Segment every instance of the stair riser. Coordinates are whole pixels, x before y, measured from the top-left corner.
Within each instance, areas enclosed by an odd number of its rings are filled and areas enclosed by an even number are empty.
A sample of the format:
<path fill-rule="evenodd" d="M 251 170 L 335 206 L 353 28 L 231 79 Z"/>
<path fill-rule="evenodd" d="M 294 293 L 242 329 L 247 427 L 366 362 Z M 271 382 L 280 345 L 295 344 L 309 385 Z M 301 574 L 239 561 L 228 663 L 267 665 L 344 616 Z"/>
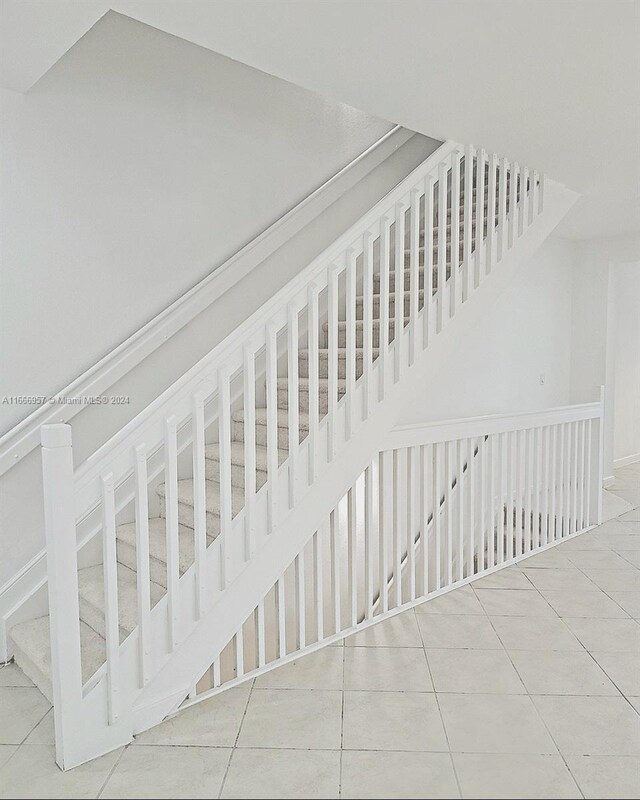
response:
<path fill-rule="evenodd" d="M 339 327 L 338 332 L 338 348 L 345 348 L 347 335 L 345 327 Z M 362 348 L 363 346 L 364 335 L 362 326 L 358 326 L 356 329 L 356 348 Z M 379 347 L 379 325 L 374 322 L 373 333 L 372 347 L 376 348 Z M 390 322 L 389 329 L 390 341 L 393 341 L 394 335 L 394 322 Z"/>
<path fill-rule="evenodd" d="M 194 510 L 193 506 L 183 503 L 178 503 L 178 518 L 179 524 L 189 528 L 194 529 Z M 208 510 L 206 516 L 206 526 L 207 534 L 216 537 L 220 531 L 220 519 L 217 513 L 212 513 Z M 166 502 L 164 498 L 160 496 L 160 517 L 166 518 Z"/>
<path fill-rule="evenodd" d="M 266 425 L 256 423 L 255 430 L 256 444 L 262 446 L 267 446 L 267 430 Z M 235 441 L 244 441 L 244 421 L 238 421 L 234 420 L 232 423 L 232 439 Z M 278 428 L 278 448 L 283 450 L 288 451 L 288 428 L 283 426 Z M 306 437 L 308 431 L 301 431 L 301 440 Z"/>
<path fill-rule="evenodd" d="M 320 379 L 328 379 L 328 374 L 329 368 L 328 357 L 323 353 L 319 359 L 318 368 L 318 375 Z M 308 359 L 306 355 L 299 358 L 299 373 L 300 377 L 309 378 L 309 366 Z M 346 379 L 347 362 L 345 358 L 338 358 L 337 364 L 338 370 L 338 379 Z M 361 377 L 363 370 L 363 360 L 364 356 L 362 350 L 356 352 L 356 378 Z M 377 354 L 373 353 L 373 359 L 377 359 Z"/>
<path fill-rule="evenodd" d="M 381 304 L 379 295 L 373 295 L 373 319 L 380 319 L 380 310 Z M 360 298 L 356 298 L 356 319 L 363 319 L 364 307 L 364 301 Z M 409 317 L 411 306 L 411 297 L 409 293 L 405 291 L 404 300 L 404 315 Z M 389 315 L 393 317 L 395 314 L 395 295 L 390 293 L 389 300 Z M 423 292 L 419 292 L 419 307 L 421 308 L 423 304 Z"/>
<path fill-rule="evenodd" d="M 321 416 L 327 415 L 329 406 L 329 397 L 327 391 L 321 391 L 318 396 L 319 412 Z M 298 406 L 300 411 L 309 412 L 309 396 L 307 391 L 300 391 Z M 288 393 L 286 389 L 278 389 L 278 407 L 284 409 L 288 409 Z M 344 388 L 338 388 L 338 398 L 342 397 L 345 392 Z"/>
<path fill-rule="evenodd" d="M 133 571 L 137 571 L 136 549 L 125 542 L 117 540 L 117 558 L 120 563 L 123 564 Z M 150 555 L 149 561 L 150 577 L 151 581 L 166 589 L 167 587 L 166 564 Z"/>
<path fill-rule="evenodd" d="M 232 463 L 231 472 L 231 484 L 240 487 L 244 487 L 245 479 L 245 469 L 244 464 L 240 464 Z M 207 480 L 211 480 L 217 482 L 219 481 L 219 461 L 216 459 L 207 459 L 205 467 L 206 476 Z M 256 486 L 258 490 L 266 482 L 267 476 L 266 469 L 262 469 L 256 468 Z"/>

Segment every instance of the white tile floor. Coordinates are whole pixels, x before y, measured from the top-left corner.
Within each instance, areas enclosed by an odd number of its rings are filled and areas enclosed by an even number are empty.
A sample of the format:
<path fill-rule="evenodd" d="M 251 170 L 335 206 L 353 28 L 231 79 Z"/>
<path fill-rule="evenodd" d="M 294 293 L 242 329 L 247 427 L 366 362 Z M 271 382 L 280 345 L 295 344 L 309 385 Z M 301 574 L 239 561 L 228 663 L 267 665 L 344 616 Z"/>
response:
<path fill-rule="evenodd" d="M 345 640 L 344 646 L 327 648 L 195 707 L 136 738 L 134 744 L 70 772 L 61 773 L 54 764 L 52 715 L 46 700 L 13 664 L 0 669 L 0 797 L 114 797 L 467 798 L 627 798 L 640 796 L 640 464 L 620 470 L 607 498 L 608 522 L 581 537 L 444 596 Z"/>

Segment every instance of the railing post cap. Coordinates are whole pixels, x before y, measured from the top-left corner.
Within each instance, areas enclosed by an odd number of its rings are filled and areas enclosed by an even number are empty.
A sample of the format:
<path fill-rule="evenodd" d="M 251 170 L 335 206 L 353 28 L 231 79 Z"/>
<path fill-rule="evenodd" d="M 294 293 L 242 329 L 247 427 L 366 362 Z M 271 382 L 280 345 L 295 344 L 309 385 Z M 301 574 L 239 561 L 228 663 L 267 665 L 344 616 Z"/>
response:
<path fill-rule="evenodd" d="M 72 430 L 70 425 L 63 423 L 43 424 L 40 429 L 41 433 L 41 443 L 43 447 L 54 448 L 66 447 L 72 445 Z"/>

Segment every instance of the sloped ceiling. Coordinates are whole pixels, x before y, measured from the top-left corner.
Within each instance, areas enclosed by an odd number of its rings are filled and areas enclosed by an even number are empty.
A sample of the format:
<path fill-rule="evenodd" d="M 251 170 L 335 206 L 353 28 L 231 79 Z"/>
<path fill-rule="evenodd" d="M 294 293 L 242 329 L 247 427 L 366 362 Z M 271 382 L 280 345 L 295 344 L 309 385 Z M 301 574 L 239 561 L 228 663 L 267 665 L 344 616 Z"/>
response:
<path fill-rule="evenodd" d="M 342 0 L 34 0 L 2 0 L 0 80 L 5 87 L 24 92 L 104 13 L 111 9 L 305 87 L 430 136 L 473 142 L 537 167 L 583 194 L 560 231 L 574 239 L 640 232 L 640 4 L 634 0 Z"/>

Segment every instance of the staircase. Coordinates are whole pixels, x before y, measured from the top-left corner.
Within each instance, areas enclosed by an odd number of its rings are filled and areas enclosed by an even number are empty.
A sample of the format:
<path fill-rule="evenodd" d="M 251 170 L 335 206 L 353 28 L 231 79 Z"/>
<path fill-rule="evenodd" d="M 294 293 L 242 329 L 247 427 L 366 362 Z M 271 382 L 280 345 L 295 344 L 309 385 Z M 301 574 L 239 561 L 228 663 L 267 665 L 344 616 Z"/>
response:
<path fill-rule="evenodd" d="M 10 631 L 15 660 L 56 707 L 57 762 L 65 769 L 118 745 L 178 707 L 188 693 L 193 701 L 205 662 L 213 666 L 208 691 L 245 677 L 244 649 L 234 632 L 249 614 L 256 633 L 263 628 L 260 609 L 269 591 L 280 591 L 270 576 L 285 572 L 289 552 L 297 552 L 289 528 L 306 541 L 346 489 L 356 466 L 354 451 L 365 455 L 364 464 L 379 452 L 379 437 L 391 428 L 406 371 L 417 370 L 435 340 L 465 306 L 530 229 L 542 238 L 557 219 L 540 226 L 552 181 L 483 151 L 448 142 L 260 311 L 74 472 L 67 425 L 43 432 L 51 615 L 14 624 Z M 438 510 L 393 558 L 383 578 L 402 583 L 403 564 L 415 561 L 414 543 L 426 542 L 427 529 L 440 523 Z M 351 576 L 351 623 L 373 618 L 374 599 L 368 586 L 366 603 L 353 605 L 355 574 Z M 452 492 L 474 459 L 458 459 L 459 473 L 447 476 L 442 501 L 451 519 Z M 238 604 L 243 582 L 250 581 L 259 603 Z M 463 574 L 477 569 L 477 553 L 454 562 Z M 220 654 L 233 639 L 236 655 L 221 673 Z M 299 606 L 297 651 L 307 646 Z M 256 670 L 265 667 L 264 646 L 257 637 Z M 81 721 L 96 737 L 80 736 Z M 326 638 L 316 624 L 317 644 Z M 337 617 L 334 636 L 343 632 Z M 494 565 L 495 555 L 480 559 Z M 279 610 L 281 627 L 287 611 Z M 234 621 L 223 609 L 233 608 Z"/>

